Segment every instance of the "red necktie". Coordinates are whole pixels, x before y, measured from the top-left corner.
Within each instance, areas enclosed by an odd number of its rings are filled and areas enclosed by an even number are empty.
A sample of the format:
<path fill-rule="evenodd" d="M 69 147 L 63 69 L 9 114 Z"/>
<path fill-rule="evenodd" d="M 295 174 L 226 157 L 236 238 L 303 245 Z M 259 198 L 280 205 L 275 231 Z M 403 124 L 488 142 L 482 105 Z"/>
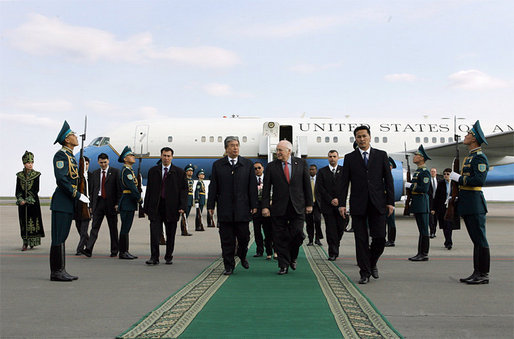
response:
<path fill-rule="evenodd" d="M 289 170 L 287 162 L 285 162 L 284 165 L 284 172 L 287 182 L 290 183 L 290 179 Z"/>
<path fill-rule="evenodd" d="M 164 175 L 162 179 L 161 188 L 161 198 L 165 199 L 165 188 L 164 190 L 165 184 L 165 180 L 167 176 L 168 172 L 168 168 L 166 166 L 164 169 Z"/>
<path fill-rule="evenodd" d="M 105 184 L 106 178 L 105 174 L 105 170 L 102 170 L 101 188 L 101 197 L 104 199 L 106 199 Z"/>

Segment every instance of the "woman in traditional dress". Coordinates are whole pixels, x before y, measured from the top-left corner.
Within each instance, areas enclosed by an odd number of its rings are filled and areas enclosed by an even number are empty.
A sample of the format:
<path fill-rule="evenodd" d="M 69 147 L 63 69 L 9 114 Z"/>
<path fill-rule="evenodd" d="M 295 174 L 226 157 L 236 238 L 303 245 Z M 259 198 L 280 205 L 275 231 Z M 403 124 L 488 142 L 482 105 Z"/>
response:
<path fill-rule="evenodd" d="M 32 248 L 41 244 L 41 237 L 45 237 L 43 226 L 39 199 L 38 195 L 39 189 L 39 178 L 41 173 L 33 170 L 34 157 L 33 153 L 26 151 L 22 158 L 24 169 L 16 174 L 17 178 L 16 191 L 16 203 L 18 207 L 21 235 L 23 242 L 22 251 L 26 251 L 28 247 Z"/>

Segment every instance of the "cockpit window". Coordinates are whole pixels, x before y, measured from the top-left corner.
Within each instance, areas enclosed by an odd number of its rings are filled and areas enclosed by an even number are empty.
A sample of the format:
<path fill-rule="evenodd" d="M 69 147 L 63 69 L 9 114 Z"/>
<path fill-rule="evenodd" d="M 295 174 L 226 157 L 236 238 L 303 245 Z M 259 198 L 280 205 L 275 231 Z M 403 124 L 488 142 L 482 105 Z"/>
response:
<path fill-rule="evenodd" d="M 97 137 L 90 142 L 89 146 L 99 147 L 101 146 L 108 145 L 110 142 L 110 137 Z"/>

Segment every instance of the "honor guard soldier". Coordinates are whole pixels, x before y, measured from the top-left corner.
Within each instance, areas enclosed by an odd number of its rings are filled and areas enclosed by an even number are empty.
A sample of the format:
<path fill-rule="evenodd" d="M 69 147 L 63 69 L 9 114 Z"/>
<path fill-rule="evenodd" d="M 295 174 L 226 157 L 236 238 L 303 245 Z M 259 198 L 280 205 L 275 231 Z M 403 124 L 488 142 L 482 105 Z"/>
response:
<path fill-rule="evenodd" d="M 487 208 L 485 199 L 482 191 L 482 187 L 485 182 L 489 168 L 487 156 L 482 152 L 481 144 L 488 144 L 478 121 L 476 121 L 472 128 L 464 138 L 463 144 L 467 146 L 470 153 L 464 160 L 461 169 L 461 175 L 453 171 L 450 175 L 450 179 L 459 183 L 459 189 L 458 202 L 457 206 L 459 214 L 464 220 L 469 235 L 474 245 L 473 255 L 474 271 L 469 277 L 460 279 L 460 281 L 469 284 L 489 284 L 490 253 L 489 246 L 486 236 L 486 218 Z"/>
<path fill-rule="evenodd" d="M 430 210 L 428 193 L 430 182 L 430 173 L 425 164 L 425 161 L 431 159 L 425 151 L 423 145 L 420 145 L 417 152 L 415 153 L 413 161 L 418 167 L 416 171 L 414 172 L 411 183 L 406 183 L 405 187 L 411 190 L 412 198 L 410 209 L 411 212 L 414 213 L 419 233 L 418 246 L 418 251 L 416 255 L 407 259 L 411 261 L 428 261 L 429 245 L 429 233 L 428 229 L 429 225 L 429 216 Z"/>
<path fill-rule="evenodd" d="M 122 192 L 118 207 L 120 213 L 121 225 L 119 240 L 119 259 L 137 259 L 138 257 L 133 255 L 128 252 L 129 248 L 129 232 L 132 225 L 135 212 L 138 208 L 138 203 L 141 202 L 141 195 L 137 188 L 138 182 L 137 178 L 131 166 L 135 163 L 135 156 L 130 147 L 126 146 L 120 155 L 118 161 L 119 162 L 124 164 L 121 171 L 120 178 L 120 185 Z"/>
<path fill-rule="evenodd" d="M 194 199 L 196 211 L 195 227 L 195 231 L 204 231 L 204 228 L 201 215 L 203 211 L 203 208 L 206 202 L 206 192 L 205 185 L 203 181 L 205 177 L 205 172 L 201 168 L 197 174 L 198 179 L 194 194 Z"/>
<path fill-rule="evenodd" d="M 54 143 L 58 143 L 63 146 L 54 156 L 53 160 L 54 172 L 57 184 L 57 187 L 51 199 L 52 223 L 51 231 L 52 237 L 52 242 L 50 252 L 50 265 L 51 271 L 50 280 L 55 281 L 68 281 L 77 280 L 78 278 L 67 273 L 65 269 L 65 242 L 69 234 L 71 224 L 73 220 L 75 207 L 78 200 L 84 203 L 89 203 L 89 199 L 84 195 L 77 191 L 79 175 L 79 171 L 77 163 L 73 153 L 73 148 L 79 145 L 78 138 L 70 128 L 69 124 L 65 121 Z"/>
<path fill-rule="evenodd" d="M 387 232 L 387 242 L 385 243 L 385 247 L 394 247 L 395 245 L 396 232 L 395 215 L 395 211 L 393 210 L 392 214 L 388 216 L 386 216 Z M 393 170 L 392 169 L 396 168 L 396 164 L 394 160 L 390 156 L 389 158 L 389 162 L 391 171 Z"/>
<path fill-rule="evenodd" d="M 187 219 L 190 213 L 190 211 L 193 205 L 194 199 L 194 181 L 193 179 L 194 167 L 192 164 L 188 164 L 185 168 L 188 186 L 187 204 L 186 207 L 185 216 L 182 216 L 181 227 L 181 236 L 191 236 L 187 229 Z"/>

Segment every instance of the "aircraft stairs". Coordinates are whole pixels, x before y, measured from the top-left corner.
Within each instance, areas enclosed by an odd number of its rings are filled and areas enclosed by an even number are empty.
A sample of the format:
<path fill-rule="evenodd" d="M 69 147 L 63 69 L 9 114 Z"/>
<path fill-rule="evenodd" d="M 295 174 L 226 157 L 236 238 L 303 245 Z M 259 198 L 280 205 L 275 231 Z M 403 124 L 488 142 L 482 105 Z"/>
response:
<path fill-rule="evenodd" d="M 276 158 L 276 147 L 280 140 L 289 140 L 293 146 L 292 152 L 294 156 L 306 158 L 308 154 L 308 149 L 307 136 L 294 136 L 292 126 L 288 125 L 281 125 L 276 122 L 265 122 L 263 125 L 263 131 L 259 145 L 259 156 L 263 156 L 267 157 L 268 164 Z"/>

